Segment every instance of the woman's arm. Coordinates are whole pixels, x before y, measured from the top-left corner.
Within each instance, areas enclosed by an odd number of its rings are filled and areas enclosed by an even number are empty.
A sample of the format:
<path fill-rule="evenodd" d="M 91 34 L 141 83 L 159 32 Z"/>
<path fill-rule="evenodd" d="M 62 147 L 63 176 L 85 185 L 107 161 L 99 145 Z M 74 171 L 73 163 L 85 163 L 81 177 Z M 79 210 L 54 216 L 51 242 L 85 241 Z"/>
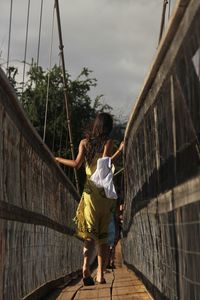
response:
<path fill-rule="evenodd" d="M 112 155 L 113 146 L 113 142 L 112 140 L 108 140 L 104 147 L 103 157 L 107 156 L 110 157 L 111 157 L 111 161 L 113 161 L 117 159 L 120 155 L 122 152 L 124 144 L 124 142 L 121 142 L 120 146 L 119 147 L 117 151 L 116 149 L 116 152 Z"/>
<path fill-rule="evenodd" d="M 112 162 L 118 158 L 121 154 L 123 150 L 124 145 L 124 141 L 123 143 L 122 141 L 119 147 L 116 151 L 111 157 L 111 160 Z"/>
<path fill-rule="evenodd" d="M 56 161 L 69 167 L 72 167 L 78 169 L 80 168 L 84 160 L 84 152 L 85 148 L 86 140 L 81 140 L 79 145 L 79 149 L 78 154 L 75 160 L 60 158 L 62 157 L 55 157 L 55 159 Z"/>

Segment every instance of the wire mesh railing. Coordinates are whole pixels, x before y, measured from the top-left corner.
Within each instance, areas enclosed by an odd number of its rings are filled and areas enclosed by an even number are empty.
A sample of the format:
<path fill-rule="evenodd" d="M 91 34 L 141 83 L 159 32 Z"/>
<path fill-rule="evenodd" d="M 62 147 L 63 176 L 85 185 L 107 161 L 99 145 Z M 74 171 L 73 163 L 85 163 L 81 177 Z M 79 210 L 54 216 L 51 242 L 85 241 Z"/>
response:
<path fill-rule="evenodd" d="M 168 32 L 159 49 L 157 59 L 147 82 L 130 119 L 126 134 L 125 169 L 125 199 L 123 253 L 126 263 L 137 270 L 154 290 L 155 297 L 165 299 L 197 299 L 200 293 L 199 260 L 200 251 L 199 232 L 200 191 L 199 186 L 200 150 L 199 146 L 200 132 L 200 47 L 200 6 L 199 1 L 180 1 L 175 15 Z"/>
<path fill-rule="evenodd" d="M 51 282 L 75 272 L 81 269 L 82 259 L 81 255 L 82 249 L 82 242 L 73 236 L 74 230 L 73 220 L 78 202 L 79 197 L 74 187 L 61 170 L 55 163 L 52 155 L 23 113 L 15 94 L 1 69 L 0 71 L 0 127 L 1 131 L 0 138 L 0 239 L 1 243 L 0 252 L 0 299 L 20 299 Z"/>

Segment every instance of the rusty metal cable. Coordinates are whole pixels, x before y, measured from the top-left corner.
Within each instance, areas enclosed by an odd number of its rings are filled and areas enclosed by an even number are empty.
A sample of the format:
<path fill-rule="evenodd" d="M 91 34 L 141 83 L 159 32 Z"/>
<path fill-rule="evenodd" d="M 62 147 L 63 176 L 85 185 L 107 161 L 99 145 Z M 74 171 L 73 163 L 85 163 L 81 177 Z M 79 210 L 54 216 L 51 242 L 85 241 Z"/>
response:
<path fill-rule="evenodd" d="M 40 47 L 41 34 L 42 24 L 43 8 L 43 0 L 41 0 L 41 4 L 40 15 L 39 32 L 38 42 L 37 57 L 37 63 L 36 61 L 37 66 L 37 68 L 39 63 Z"/>
<path fill-rule="evenodd" d="M 159 39 L 158 45 L 159 45 L 163 34 L 165 23 L 166 9 L 168 2 L 168 0 L 164 0 L 163 5 L 162 15 L 161 20 L 160 30 Z"/>
<path fill-rule="evenodd" d="M 170 19 L 171 11 L 171 0 L 168 0 L 168 21 Z"/>
<path fill-rule="evenodd" d="M 30 11 L 30 0 L 28 2 L 27 10 L 27 14 L 26 29 L 25 45 L 24 54 L 23 68 L 22 87 L 22 96 L 23 98 L 24 88 L 25 75 L 26 65 L 26 59 L 27 53 L 28 37 L 29 27 Z"/>
<path fill-rule="evenodd" d="M 51 35 L 50 47 L 49 64 L 49 68 L 47 84 L 46 100 L 45 111 L 45 117 L 43 131 L 43 142 L 45 142 L 46 132 L 47 118 L 48 110 L 49 94 L 50 78 L 50 72 L 52 64 L 52 54 L 53 42 L 54 32 L 55 16 L 55 7 L 54 5 L 53 12 L 52 24 Z"/>
<path fill-rule="evenodd" d="M 65 64 L 64 54 L 63 50 L 64 48 L 62 36 L 62 32 L 60 16 L 59 4 L 59 0 L 55 0 L 55 4 L 57 16 L 58 29 L 59 41 L 59 45 L 61 61 L 63 77 L 64 95 L 65 104 L 67 119 L 67 125 L 69 137 L 72 160 L 75 160 L 74 149 L 73 141 L 72 138 L 71 123 L 69 109 L 68 91 L 68 87 L 66 75 Z M 74 169 L 74 174 L 76 186 L 76 188 L 79 194 L 79 189 L 78 178 L 77 173 L 75 167 Z"/>
<path fill-rule="evenodd" d="M 11 36 L 12 22 L 12 18 L 13 4 L 13 0 L 11 0 L 10 5 L 10 13 L 9 28 L 8 43 L 7 59 L 7 76 L 8 74 L 9 63 L 10 57 L 10 48 Z"/>

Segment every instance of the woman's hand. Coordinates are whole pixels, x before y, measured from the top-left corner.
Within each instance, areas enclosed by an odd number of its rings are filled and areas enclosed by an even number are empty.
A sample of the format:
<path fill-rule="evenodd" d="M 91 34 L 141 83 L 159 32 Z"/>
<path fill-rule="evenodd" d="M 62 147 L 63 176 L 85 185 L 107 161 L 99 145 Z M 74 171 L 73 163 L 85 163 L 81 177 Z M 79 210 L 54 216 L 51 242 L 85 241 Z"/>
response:
<path fill-rule="evenodd" d="M 118 147 L 118 151 L 122 152 L 124 147 L 124 143 L 123 140 L 120 144 L 119 149 Z"/>

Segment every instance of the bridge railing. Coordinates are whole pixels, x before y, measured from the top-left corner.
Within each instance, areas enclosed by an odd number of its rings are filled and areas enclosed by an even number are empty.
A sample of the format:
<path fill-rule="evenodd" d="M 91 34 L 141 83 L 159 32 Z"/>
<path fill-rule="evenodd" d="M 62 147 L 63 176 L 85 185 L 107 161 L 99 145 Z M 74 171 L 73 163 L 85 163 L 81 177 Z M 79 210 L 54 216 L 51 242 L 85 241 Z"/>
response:
<path fill-rule="evenodd" d="M 196 299 L 200 292 L 200 280 L 198 268 L 200 251 L 199 235 L 200 185 L 200 178 L 199 174 L 200 162 L 200 67 L 200 4 L 198 0 L 185 1 L 179 0 L 175 12 L 168 29 L 161 43 L 154 63 L 130 118 L 126 133 L 125 156 L 125 200 L 123 252 L 126 263 L 137 270 L 154 290 L 163 299 Z"/>
<path fill-rule="evenodd" d="M 0 70 L 0 299 L 14 300 L 23 298 L 37 289 L 45 286 L 49 283 L 53 282 L 81 269 L 82 259 L 82 242 L 73 236 L 74 228 L 72 219 L 73 219 L 79 198 L 74 187 L 54 161 L 52 155 L 27 119 L 17 99 L 2 70 Z M 37 300 L 36 295 L 32 298 Z"/>

